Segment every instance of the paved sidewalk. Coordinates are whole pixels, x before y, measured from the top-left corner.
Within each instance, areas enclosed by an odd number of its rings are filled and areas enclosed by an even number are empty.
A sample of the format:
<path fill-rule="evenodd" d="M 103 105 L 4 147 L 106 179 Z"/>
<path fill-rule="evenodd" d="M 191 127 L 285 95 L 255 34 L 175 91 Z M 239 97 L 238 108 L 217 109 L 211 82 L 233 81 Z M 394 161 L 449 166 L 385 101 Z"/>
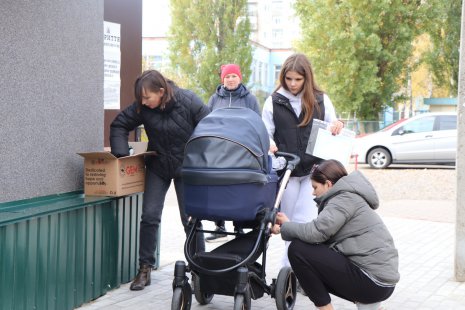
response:
<path fill-rule="evenodd" d="M 394 293 L 383 305 L 388 309 L 416 310 L 421 309 L 442 309 L 465 310 L 465 283 L 454 282 L 454 256 L 455 238 L 454 225 L 451 221 L 445 222 L 437 222 L 429 220 L 417 220 L 409 218 L 397 218 L 390 215 L 382 215 L 385 222 L 393 235 L 400 257 L 400 270 L 401 278 Z M 152 285 L 146 287 L 143 291 L 135 292 L 129 290 L 129 283 L 123 285 L 92 302 L 83 305 L 79 310 L 141 309 L 171 309 L 172 285 L 174 265 L 175 260 L 184 260 L 183 247 L 185 237 L 180 222 L 175 199 L 171 189 L 168 195 L 162 221 L 161 266 L 158 270 L 152 272 Z M 267 274 L 270 283 L 272 278 L 277 276 L 279 263 L 283 250 L 283 242 L 279 236 L 273 236 L 270 240 L 268 249 Z M 233 297 L 216 295 L 208 305 L 200 306 L 193 297 L 191 310 L 204 309 L 232 309 L 234 304 Z M 275 300 L 265 294 L 262 298 L 252 301 L 252 309 L 276 309 Z M 314 309 L 313 305 L 306 296 L 298 294 L 295 310 Z M 333 302 L 336 310 L 356 309 L 355 305 L 344 300 L 334 297 Z M 213 223 L 205 222 L 204 227 L 213 229 Z M 421 209 L 421 201 L 411 208 Z M 207 244 L 207 249 L 213 245 Z M 410 200 L 410 204 L 416 203 Z"/>

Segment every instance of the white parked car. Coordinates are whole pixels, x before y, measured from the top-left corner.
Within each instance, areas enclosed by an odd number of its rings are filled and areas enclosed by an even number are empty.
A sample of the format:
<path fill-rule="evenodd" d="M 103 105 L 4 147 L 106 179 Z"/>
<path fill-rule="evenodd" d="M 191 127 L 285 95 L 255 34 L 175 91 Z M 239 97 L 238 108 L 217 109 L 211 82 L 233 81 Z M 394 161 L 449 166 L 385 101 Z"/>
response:
<path fill-rule="evenodd" d="M 453 112 L 437 112 L 435 113 L 429 113 L 419 114 L 413 117 L 396 122 L 377 132 L 362 137 L 356 138 L 353 153 L 357 155 L 357 159 L 358 163 L 367 163 L 373 168 L 385 168 L 392 164 L 406 163 L 410 164 L 429 163 L 448 164 L 455 163 L 456 159 L 457 141 L 457 113 Z"/>

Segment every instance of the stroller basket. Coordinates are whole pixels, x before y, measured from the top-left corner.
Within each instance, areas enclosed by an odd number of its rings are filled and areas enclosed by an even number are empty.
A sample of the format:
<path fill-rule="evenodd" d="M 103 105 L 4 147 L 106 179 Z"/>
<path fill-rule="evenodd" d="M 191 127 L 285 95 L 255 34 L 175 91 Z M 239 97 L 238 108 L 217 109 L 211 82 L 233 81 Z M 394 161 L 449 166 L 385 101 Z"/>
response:
<path fill-rule="evenodd" d="M 185 189 L 184 190 L 186 214 L 197 218 L 211 220 L 253 221 L 257 214 L 265 208 L 271 209 L 276 196 L 278 177 L 271 168 L 271 162 L 268 155 L 269 143 L 268 135 L 260 117 L 253 110 L 242 108 L 226 108 L 213 111 L 198 124 L 186 146 L 182 172 Z"/>

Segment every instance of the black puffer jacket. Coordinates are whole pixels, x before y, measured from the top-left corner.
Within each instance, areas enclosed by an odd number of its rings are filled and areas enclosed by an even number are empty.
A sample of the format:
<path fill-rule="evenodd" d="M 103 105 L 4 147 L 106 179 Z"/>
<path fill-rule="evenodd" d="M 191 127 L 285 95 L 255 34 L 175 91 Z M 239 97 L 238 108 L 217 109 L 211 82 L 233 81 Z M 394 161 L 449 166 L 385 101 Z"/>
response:
<path fill-rule="evenodd" d="M 110 129 L 110 141 L 112 153 L 116 156 L 128 156 L 128 137 L 129 133 L 143 123 L 149 141 L 147 151 L 157 151 L 157 156 L 146 156 L 146 166 L 159 176 L 168 180 L 180 176 L 180 170 L 183 159 L 185 145 L 199 121 L 209 113 L 209 109 L 204 104 L 199 97 L 189 90 L 182 89 L 172 85 L 174 90 L 174 97 L 171 101 L 167 103 L 164 111 L 158 108 L 152 109 L 142 106 L 139 113 L 137 111 L 138 103 L 134 103 L 119 114 L 112 123 Z"/>
<path fill-rule="evenodd" d="M 300 162 L 293 171 L 291 175 L 297 177 L 309 175 L 314 164 L 318 163 L 320 159 L 306 153 L 306 150 L 310 135 L 313 123 L 313 119 L 317 118 L 324 121 L 325 111 L 323 95 L 317 95 L 316 97 L 319 107 L 315 112 L 310 122 L 306 126 L 300 127 L 298 125 L 303 119 L 303 113 L 301 113 L 299 117 L 297 117 L 290 103 L 288 98 L 276 92 L 272 94 L 273 106 L 273 119 L 275 126 L 274 140 L 279 151 L 295 154 L 300 157 Z"/>
<path fill-rule="evenodd" d="M 259 106 L 256 97 L 248 91 L 246 87 L 241 83 L 237 89 L 231 91 L 227 89 L 222 85 L 218 86 L 215 93 L 210 98 L 207 105 L 211 111 L 221 108 L 234 107 L 248 108 L 254 111 L 258 114 L 261 115 Z"/>

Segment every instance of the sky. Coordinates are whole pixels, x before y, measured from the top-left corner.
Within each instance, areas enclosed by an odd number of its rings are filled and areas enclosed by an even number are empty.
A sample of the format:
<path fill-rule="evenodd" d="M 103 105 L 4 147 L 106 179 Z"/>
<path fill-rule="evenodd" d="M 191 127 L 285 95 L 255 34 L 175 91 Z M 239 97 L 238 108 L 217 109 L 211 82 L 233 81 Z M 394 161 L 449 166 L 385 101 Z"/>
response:
<path fill-rule="evenodd" d="M 171 19 L 170 16 L 169 4 L 169 0 L 143 0 L 142 31 L 142 37 L 165 37 L 169 27 Z"/>

